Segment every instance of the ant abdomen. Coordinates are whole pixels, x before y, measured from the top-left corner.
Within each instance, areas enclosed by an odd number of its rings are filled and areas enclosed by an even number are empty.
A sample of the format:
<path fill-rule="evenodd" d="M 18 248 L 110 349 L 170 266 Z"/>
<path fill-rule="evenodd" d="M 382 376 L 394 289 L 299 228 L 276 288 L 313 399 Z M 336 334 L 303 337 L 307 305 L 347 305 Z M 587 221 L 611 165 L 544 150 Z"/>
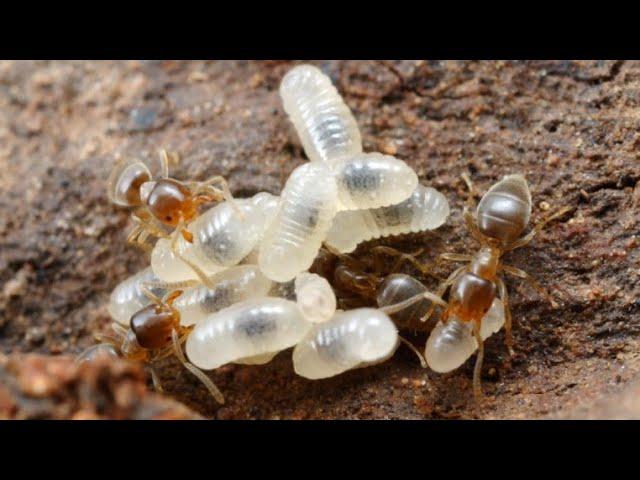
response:
<path fill-rule="evenodd" d="M 152 177 L 150 170 L 143 162 L 135 160 L 126 160 L 121 162 L 112 169 L 107 182 L 107 191 L 110 200 L 117 205 L 125 207 L 134 207 L 142 205 L 143 202 L 140 195 L 140 187 L 146 182 L 150 181 Z"/>
<path fill-rule="evenodd" d="M 293 362 L 295 373 L 309 379 L 318 379 L 331 377 L 352 369 L 371 365 L 385 361 L 394 353 L 399 343 L 399 339 L 396 327 L 387 315 L 377 309 L 362 308 L 346 311 L 338 311 L 330 321 L 315 325 L 296 346 L 293 352 Z"/>
<path fill-rule="evenodd" d="M 278 205 L 278 197 L 262 192 L 249 199 L 235 199 L 237 207 L 243 212 L 241 217 L 229 202 L 223 202 L 208 210 L 197 218 L 187 228 L 193 235 L 193 243 L 190 243 L 181 236 L 176 241 L 176 251 L 190 262 L 196 265 L 207 275 L 212 275 L 228 267 L 236 265 L 252 251 L 260 241 L 266 227 L 274 216 Z M 160 279 L 167 282 L 179 282 L 198 278 L 192 268 L 175 255 L 171 248 L 171 239 L 159 239 L 151 253 L 151 265 L 153 270 Z"/>
<path fill-rule="evenodd" d="M 409 198 L 398 204 L 374 209 L 338 212 L 327 235 L 326 243 L 344 253 L 352 252 L 361 242 L 375 238 L 419 232 L 439 228 L 446 220 L 450 211 L 447 199 L 441 193 L 430 187 L 418 185 Z"/>
<path fill-rule="evenodd" d="M 131 316 L 141 309 L 149 305 L 151 301 L 142 289 L 143 284 L 150 282 L 155 282 L 159 280 L 153 272 L 151 268 L 148 267 L 126 279 L 115 287 L 110 296 L 110 300 L 108 306 L 108 311 L 113 320 L 122 325 L 128 326 Z M 165 291 L 159 288 L 155 288 L 151 291 L 157 295 L 161 296 Z"/>
<path fill-rule="evenodd" d="M 402 274 L 392 274 L 387 276 L 380 286 L 377 296 L 377 303 L 379 307 L 384 307 L 400 303 L 410 298 L 425 292 L 427 289 L 422 283 L 410 275 Z M 398 327 L 402 329 L 407 328 L 424 329 L 427 324 L 420 321 L 432 303 L 428 299 L 423 299 L 400 311 L 390 315 Z"/>
<path fill-rule="evenodd" d="M 91 362 L 100 357 L 104 356 L 108 357 L 117 358 L 121 356 L 117 348 L 113 345 L 109 343 L 100 343 L 90 347 L 82 352 L 76 359 L 77 363 L 87 362 Z"/>
<path fill-rule="evenodd" d="M 449 372 L 461 366 L 477 349 L 478 345 L 473 333 L 473 322 L 463 321 L 452 315 L 444 322 L 438 322 L 431 332 L 426 345 L 425 358 L 430 368 L 439 373 Z M 495 298 L 491 307 L 481 321 L 480 336 L 484 340 L 501 329 L 505 321 L 503 304 L 500 299 Z"/>
<path fill-rule="evenodd" d="M 299 273 L 306 270 L 311 266 L 335 215 L 337 190 L 336 183 L 328 168 L 323 164 L 316 161 L 302 165 L 294 170 L 287 181 L 282 193 L 278 211 L 263 237 L 259 251 L 259 266 L 266 276 L 276 281 L 283 282 L 291 280 Z"/>
<path fill-rule="evenodd" d="M 186 352 L 192 363 L 203 369 L 214 369 L 231 362 L 243 362 L 248 359 L 255 361 L 255 357 L 264 359 L 269 354 L 273 354 L 295 345 L 303 338 L 312 325 L 305 318 L 295 302 L 279 298 L 266 297 L 244 301 L 210 315 L 197 323 L 186 341 Z"/>
<path fill-rule="evenodd" d="M 414 170 L 403 161 L 391 156 L 375 153 L 361 153 L 351 158 L 337 163 L 333 168 L 338 189 L 338 210 L 357 210 L 382 207 L 399 203 L 410 197 L 418 184 L 418 178 Z"/>
<path fill-rule="evenodd" d="M 310 65 L 300 65 L 289 71 L 281 81 L 280 92 L 284 107 L 297 132 L 309 160 L 326 162 L 330 164 L 341 158 L 350 157 L 362 152 L 362 145 L 360 132 L 354 116 L 328 77 L 317 68 Z"/>
<path fill-rule="evenodd" d="M 247 299 L 265 297 L 273 286 L 273 282 L 263 275 L 258 267 L 254 265 L 240 265 L 220 272 L 209 278 L 216 288 L 211 289 L 204 285 L 200 285 L 185 289 L 181 295 L 174 301 L 173 306 L 180 314 L 181 325 L 186 326 L 192 325 L 211 314 Z"/>
<path fill-rule="evenodd" d="M 531 195 L 525 178 L 521 175 L 508 175 L 489 189 L 479 202 L 477 209 L 477 221 L 480 232 L 487 236 L 498 240 L 504 243 L 512 242 L 519 237 L 526 227 L 529 221 L 531 213 Z"/>

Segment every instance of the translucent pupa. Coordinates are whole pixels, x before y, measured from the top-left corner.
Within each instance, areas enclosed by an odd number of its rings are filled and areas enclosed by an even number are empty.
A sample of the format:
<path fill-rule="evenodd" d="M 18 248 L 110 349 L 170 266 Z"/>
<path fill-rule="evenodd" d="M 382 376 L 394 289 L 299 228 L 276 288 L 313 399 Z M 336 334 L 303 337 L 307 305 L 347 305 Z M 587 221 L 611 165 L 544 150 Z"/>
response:
<path fill-rule="evenodd" d="M 193 237 L 192 243 L 180 237 L 174 244 L 168 239 L 160 239 L 151 252 L 151 265 L 154 272 L 161 280 L 168 282 L 179 282 L 196 279 L 212 288 L 214 284 L 208 283 L 208 277 L 240 262 L 257 247 L 267 227 L 271 222 L 278 209 L 278 197 L 265 192 L 261 192 L 248 199 L 235 199 L 237 209 L 227 202 L 219 204 L 203 213 L 186 228 Z"/>
<path fill-rule="evenodd" d="M 299 375 L 309 379 L 318 379 L 331 377 L 352 369 L 381 363 L 393 355 L 399 343 L 397 328 L 388 316 L 379 310 L 368 308 L 361 308 L 347 311 L 338 311 L 330 321 L 314 325 L 294 349 L 293 354 L 294 371 Z"/>
<path fill-rule="evenodd" d="M 108 195 L 111 201 L 117 205 L 133 209 L 132 216 L 137 225 L 129 235 L 127 241 L 147 249 L 149 236 L 164 238 L 171 238 L 171 232 L 182 234 L 187 240 L 190 236 L 183 227 L 197 216 L 200 205 L 225 199 L 233 203 L 233 199 L 225 179 L 218 175 L 202 182 L 196 181 L 183 182 L 169 177 L 169 155 L 165 150 L 161 150 L 161 173 L 159 178 L 154 179 L 148 167 L 141 161 L 126 159 L 117 163 L 112 170 L 107 183 Z"/>
<path fill-rule="evenodd" d="M 180 296 L 174 301 L 173 306 L 180 314 L 180 324 L 185 327 L 195 324 L 209 315 L 242 301 L 253 298 L 260 298 L 268 295 L 273 286 L 274 282 L 264 276 L 256 265 L 239 265 L 220 272 L 208 278 L 213 288 L 200 284 L 186 288 Z M 163 285 L 167 289 L 173 290 L 183 286 L 179 283 Z"/>
<path fill-rule="evenodd" d="M 211 315 L 197 323 L 186 341 L 186 352 L 189 360 L 199 367 L 206 370 L 217 368 L 228 363 L 260 364 L 268 362 L 279 352 L 295 345 L 302 340 L 312 325 L 305 317 L 295 302 L 280 298 L 268 297 L 248 300 L 238 303 Z"/>
<path fill-rule="evenodd" d="M 450 212 L 448 201 L 441 193 L 432 188 L 419 185 L 409 198 L 397 204 L 379 208 L 337 212 L 326 238 L 326 243 L 341 252 L 345 253 L 352 252 L 359 243 L 376 238 L 413 233 L 436 229 L 442 225 L 448 217 Z"/>
<path fill-rule="evenodd" d="M 144 291 L 143 286 L 150 282 L 156 282 L 159 280 L 152 271 L 150 267 L 148 267 L 126 279 L 115 287 L 110 296 L 108 307 L 108 311 L 113 320 L 122 325 L 128 325 L 132 315 L 140 309 L 149 305 L 152 301 Z M 166 290 L 159 288 L 152 288 L 151 291 L 158 296 L 162 296 Z"/>

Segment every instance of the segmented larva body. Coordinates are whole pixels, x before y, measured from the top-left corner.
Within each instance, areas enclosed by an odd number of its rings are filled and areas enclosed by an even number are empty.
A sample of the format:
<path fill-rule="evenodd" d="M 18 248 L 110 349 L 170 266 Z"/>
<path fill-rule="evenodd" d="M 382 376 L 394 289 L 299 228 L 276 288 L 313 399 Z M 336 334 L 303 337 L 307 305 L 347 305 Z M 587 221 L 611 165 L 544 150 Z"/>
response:
<path fill-rule="evenodd" d="M 362 144 L 360 132 L 354 116 L 328 77 L 317 68 L 310 65 L 300 65 L 289 71 L 281 81 L 280 92 L 284 108 L 296 130 L 309 160 L 324 162 L 331 166 L 339 159 L 352 156 L 362 152 Z"/>
<path fill-rule="evenodd" d="M 311 323 L 306 320 L 295 302 L 279 298 L 268 297 L 243 301 L 210 315 L 196 324 L 186 341 L 186 353 L 191 362 L 200 368 L 207 369 L 214 369 L 231 362 L 240 363 L 265 363 L 278 352 L 297 344 L 305 335 L 311 327 Z"/>
<path fill-rule="evenodd" d="M 295 286 L 296 300 L 299 308 L 307 320 L 313 323 L 322 323 L 331 319 L 335 313 L 337 302 L 335 295 L 328 281 L 324 278 L 316 274 L 306 272 L 302 272 L 295 278 Z"/>
<path fill-rule="evenodd" d="M 531 195 L 525 177 L 519 175 L 508 175 L 489 189 L 479 202 L 476 213 L 478 228 L 483 234 L 506 243 L 513 241 L 519 237 L 526 227 L 530 219 L 531 211 Z"/>
<path fill-rule="evenodd" d="M 356 210 L 382 207 L 399 203 L 410 197 L 418 185 L 418 178 L 415 172 L 405 162 L 394 157 L 377 153 L 362 153 L 350 158 L 336 163 L 333 169 L 338 189 L 338 210 Z"/>
<path fill-rule="evenodd" d="M 393 354 L 399 344 L 399 339 L 396 327 L 388 316 L 379 310 L 368 308 L 362 308 L 346 311 L 338 311 L 330 321 L 315 325 L 296 346 L 293 353 L 293 362 L 295 373 L 309 379 L 318 379 L 331 377 L 352 369 L 383 362 Z"/>
<path fill-rule="evenodd" d="M 377 300 L 378 307 L 382 307 L 394 305 L 422 293 L 428 290 L 422 283 L 410 275 L 402 274 L 392 274 L 387 276 L 378 289 Z M 398 312 L 389 315 L 400 328 L 413 328 L 417 329 L 426 327 L 426 322 L 421 322 L 421 318 L 424 316 L 431 304 L 431 302 L 425 298 Z"/>
<path fill-rule="evenodd" d="M 464 322 L 454 317 L 450 317 L 446 323 L 438 322 L 428 338 L 425 350 L 425 359 L 432 370 L 442 373 L 451 371 L 461 366 L 479 347 L 473 333 L 473 326 L 471 322 Z M 489 310 L 482 319 L 480 333 L 483 340 L 500 330 L 504 324 L 504 310 L 502 300 L 495 298 Z"/>
<path fill-rule="evenodd" d="M 229 202 L 224 202 L 210 209 L 201 215 L 189 225 L 188 230 L 195 236 L 192 245 L 180 236 L 176 246 L 178 252 L 201 269 L 208 275 L 214 274 L 228 267 L 236 265 L 256 247 L 262 237 L 265 229 L 277 211 L 278 197 L 262 191 L 249 199 L 235 199 L 236 203 L 245 216 L 238 215 Z M 194 271 L 171 251 L 171 241 L 167 239 L 159 239 L 151 254 L 151 265 L 155 274 L 163 281 L 178 282 L 198 278 Z"/>
<path fill-rule="evenodd" d="M 337 191 L 336 184 L 327 167 L 318 161 L 302 165 L 294 170 L 287 181 L 283 190 L 278 211 L 263 237 L 259 251 L 259 266 L 265 275 L 275 281 L 284 282 L 291 280 L 299 273 L 308 269 L 311 265 L 330 227 L 336 211 L 336 201 Z"/>
<path fill-rule="evenodd" d="M 113 320 L 120 324 L 128 326 L 131 316 L 141 309 L 149 305 L 151 301 L 143 292 L 141 288 L 143 283 L 155 281 L 158 281 L 151 268 L 148 267 L 126 279 L 115 287 L 110 296 L 110 300 L 108 306 L 108 311 Z M 165 290 L 155 288 L 148 290 L 157 295 L 163 295 Z"/>
<path fill-rule="evenodd" d="M 363 241 L 386 236 L 406 234 L 435 229 L 442 225 L 446 220 L 450 212 L 448 201 L 441 193 L 430 187 L 418 185 L 409 198 L 395 205 L 373 209 L 339 212 L 334 219 L 332 226 L 327 234 L 326 243 L 344 253 L 351 252 Z"/>
<path fill-rule="evenodd" d="M 262 274 L 259 268 L 255 265 L 239 265 L 215 274 L 210 279 L 216 288 L 210 289 L 204 285 L 200 285 L 186 289 L 175 301 L 173 305 L 180 314 L 180 323 L 184 326 L 193 325 L 213 313 L 228 307 L 234 304 L 248 299 L 266 297 L 274 283 Z"/>

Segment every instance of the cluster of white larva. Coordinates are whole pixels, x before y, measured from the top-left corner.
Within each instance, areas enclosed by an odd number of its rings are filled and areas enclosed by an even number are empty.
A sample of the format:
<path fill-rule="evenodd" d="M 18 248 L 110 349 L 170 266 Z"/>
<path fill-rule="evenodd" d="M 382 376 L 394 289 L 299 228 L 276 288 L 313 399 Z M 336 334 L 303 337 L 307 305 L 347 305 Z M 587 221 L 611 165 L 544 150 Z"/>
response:
<path fill-rule="evenodd" d="M 134 314 L 163 298 L 170 298 L 167 309 L 179 316 L 179 327 L 189 329 L 184 338 L 187 361 L 180 350 L 177 354 L 194 374 L 200 375 L 193 366 L 209 371 L 229 363 L 260 364 L 270 361 L 278 352 L 293 347 L 293 365 L 296 373 L 310 379 L 331 377 L 348 370 L 381 362 L 393 354 L 400 340 L 396 326 L 384 310 L 368 308 L 340 311 L 331 285 L 323 278 L 307 272 L 324 242 L 340 252 L 351 252 L 359 243 L 373 238 L 434 229 L 443 224 L 449 215 L 449 206 L 445 197 L 434 189 L 419 184 L 417 174 L 402 160 L 378 153 L 364 153 L 359 129 L 353 115 L 327 76 L 314 66 L 302 65 L 291 70 L 282 81 L 280 93 L 285 109 L 297 132 L 309 160 L 291 173 L 279 197 L 263 192 L 248 198 L 222 202 L 180 226 L 185 229 L 168 237 L 159 238 L 151 252 L 151 266 L 119 284 L 111 295 L 109 311 L 116 323 L 134 330 Z M 206 384 L 218 399 L 220 394 L 214 386 Z M 439 343 L 434 348 L 437 353 L 443 351 Z M 131 194 L 124 188 L 120 196 Z"/>

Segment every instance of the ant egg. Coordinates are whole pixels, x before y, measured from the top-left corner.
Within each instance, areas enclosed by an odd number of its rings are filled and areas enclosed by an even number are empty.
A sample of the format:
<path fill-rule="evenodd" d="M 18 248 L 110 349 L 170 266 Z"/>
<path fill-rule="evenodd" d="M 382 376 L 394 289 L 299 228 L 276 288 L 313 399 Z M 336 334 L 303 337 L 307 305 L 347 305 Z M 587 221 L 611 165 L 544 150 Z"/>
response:
<path fill-rule="evenodd" d="M 301 141 L 306 154 L 310 161 L 321 161 L 330 165 L 338 159 L 352 156 L 362 152 L 362 144 L 360 132 L 354 116 L 328 77 L 317 68 L 310 65 L 300 65 L 289 71 L 281 81 L 280 92 L 284 108 L 294 126 Z"/>
<path fill-rule="evenodd" d="M 377 296 L 377 303 L 379 307 L 383 307 L 396 304 L 425 292 L 427 289 L 422 283 L 410 275 L 402 274 L 392 274 L 387 276 L 379 288 Z M 420 321 L 422 317 L 430 306 L 431 302 L 425 298 L 398 312 L 389 315 L 399 326 L 404 327 L 410 325 L 414 326 L 423 325 Z"/>
<path fill-rule="evenodd" d="M 295 302 L 277 298 L 266 297 L 237 303 L 211 315 L 197 323 L 186 341 L 186 353 L 193 364 L 204 369 L 214 369 L 231 362 L 254 361 L 256 357 L 274 354 L 295 345 L 305 336 L 311 325 L 304 317 Z"/>
<path fill-rule="evenodd" d="M 391 156 L 375 153 L 361 153 L 354 157 L 337 163 L 333 169 L 338 189 L 338 210 L 356 210 L 382 207 L 399 203 L 409 198 L 418 185 L 418 178 L 414 170 L 403 161 Z"/>
<path fill-rule="evenodd" d="M 312 273 L 303 272 L 296 277 L 295 282 L 295 289 L 298 306 L 307 320 L 313 323 L 321 323 L 327 321 L 332 318 L 336 310 L 336 297 L 328 281 L 324 278 Z"/>
<path fill-rule="evenodd" d="M 329 170 L 324 164 L 315 162 L 301 165 L 294 170 L 287 181 L 283 190 L 278 211 L 263 237 L 259 251 L 259 266 L 265 275 L 275 281 L 284 282 L 291 280 L 300 272 L 308 270 L 323 242 L 334 218 L 336 210 L 337 186 Z"/>
<path fill-rule="evenodd" d="M 191 223 L 187 229 L 194 235 L 193 243 L 189 243 L 181 235 L 176 242 L 176 250 L 190 262 L 195 264 L 208 275 L 214 274 L 230 266 L 236 265 L 257 246 L 267 226 L 276 213 L 279 198 L 263 191 L 249 199 L 235 199 L 236 204 L 244 214 L 244 219 L 237 213 L 229 202 L 222 203 L 208 210 Z M 176 282 L 198 279 L 196 273 L 171 250 L 171 239 L 159 239 L 151 254 L 151 266 L 158 277 L 163 281 Z"/>
<path fill-rule="evenodd" d="M 451 371 L 459 367 L 475 352 L 478 347 L 477 341 L 474 337 L 472 322 L 464 322 L 454 317 L 450 317 L 446 323 L 440 322 L 434 327 L 427 341 L 425 352 L 425 358 L 430 368 L 436 372 L 443 373 Z M 490 309 L 481 320 L 480 336 L 484 340 L 501 329 L 505 322 L 503 302 L 495 297 Z"/>
<path fill-rule="evenodd" d="M 141 309 L 149 305 L 151 301 L 144 293 L 141 288 L 143 283 L 158 281 L 151 268 L 148 267 L 126 279 L 115 287 L 110 296 L 110 300 L 108 306 L 108 311 L 113 320 L 128 327 L 131 316 Z M 149 289 L 156 295 L 163 295 L 164 289 Z"/>
<path fill-rule="evenodd" d="M 394 353 L 399 343 L 399 339 L 396 327 L 388 316 L 379 310 L 368 308 L 361 308 L 347 311 L 338 311 L 330 321 L 315 325 L 296 346 L 293 352 L 294 369 L 297 374 L 308 379 L 318 379 L 332 377 L 348 370 L 368 366 L 385 361 Z"/>
<path fill-rule="evenodd" d="M 273 282 L 264 276 L 256 265 L 243 265 L 227 269 L 210 277 L 211 282 L 216 285 L 214 289 L 210 289 L 204 285 L 200 285 L 186 289 L 173 303 L 174 308 L 180 313 L 180 323 L 184 326 L 193 325 L 210 314 L 228 307 L 236 303 L 253 298 L 266 297 L 272 287 Z"/>
<path fill-rule="evenodd" d="M 343 253 L 352 252 L 361 242 L 375 238 L 412 233 L 435 229 L 442 225 L 446 220 L 450 212 L 448 201 L 444 195 L 432 188 L 418 185 L 409 198 L 398 204 L 374 209 L 338 212 L 335 217 L 331 228 L 327 234 L 326 243 L 332 247 Z"/>

